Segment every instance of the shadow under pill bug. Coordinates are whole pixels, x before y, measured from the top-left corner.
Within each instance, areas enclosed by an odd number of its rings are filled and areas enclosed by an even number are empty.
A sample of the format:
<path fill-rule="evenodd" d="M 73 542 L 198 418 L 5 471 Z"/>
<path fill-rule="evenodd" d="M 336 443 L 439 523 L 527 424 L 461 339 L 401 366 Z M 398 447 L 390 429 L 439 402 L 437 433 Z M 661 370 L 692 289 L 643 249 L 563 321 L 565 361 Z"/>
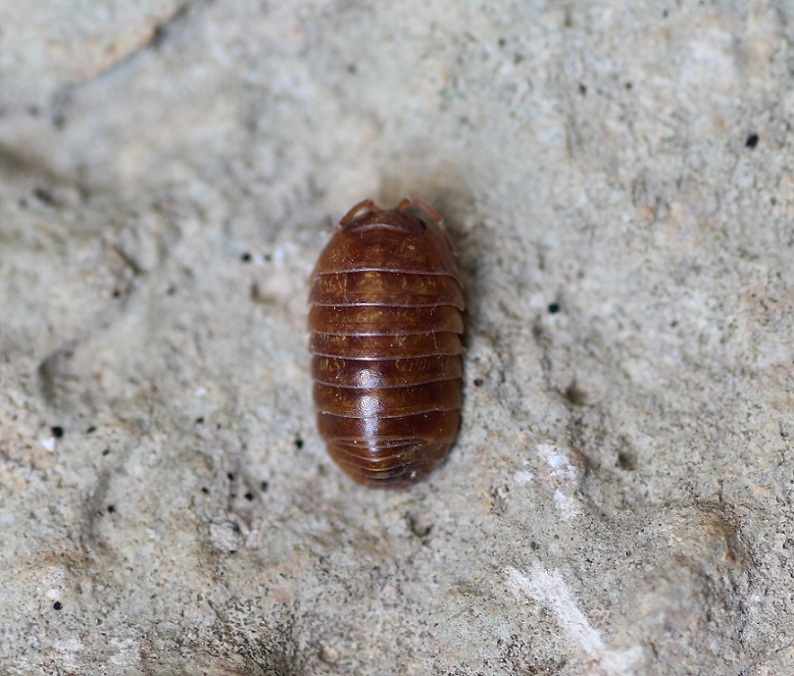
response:
<path fill-rule="evenodd" d="M 311 369 L 318 427 L 333 460 L 354 481 L 371 487 L 404 488 L 426 477 L 447 455 L 460 425 L 462 372 L 460 335 L 463 331 L 464 287 L 441 215 L 419 199 L 404 198 L 393 210 L 381 209 L 368 199 L 356 205 L 340 222 L 312 272 L 308 326 L 310 333 Z"/>

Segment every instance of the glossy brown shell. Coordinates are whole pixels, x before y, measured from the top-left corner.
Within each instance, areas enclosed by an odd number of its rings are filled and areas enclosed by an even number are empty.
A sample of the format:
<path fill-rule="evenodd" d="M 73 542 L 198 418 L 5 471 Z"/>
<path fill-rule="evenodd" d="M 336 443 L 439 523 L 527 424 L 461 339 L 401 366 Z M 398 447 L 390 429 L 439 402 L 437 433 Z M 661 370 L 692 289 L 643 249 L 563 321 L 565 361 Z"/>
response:
<path fill-rule="evenodd" d="M 447 454 L 460 424 L 463 285 L 441 217 L 423 202 L 406 198 L 393 210 L 381 210 L 369 200 L 356 205 L 340 223 L 318 260 L 311 277 L 309 324 L 313 391 L 319 430 L 335 463 L 356 482 L 372 487 L 401 488 L 425 478 Z"/>

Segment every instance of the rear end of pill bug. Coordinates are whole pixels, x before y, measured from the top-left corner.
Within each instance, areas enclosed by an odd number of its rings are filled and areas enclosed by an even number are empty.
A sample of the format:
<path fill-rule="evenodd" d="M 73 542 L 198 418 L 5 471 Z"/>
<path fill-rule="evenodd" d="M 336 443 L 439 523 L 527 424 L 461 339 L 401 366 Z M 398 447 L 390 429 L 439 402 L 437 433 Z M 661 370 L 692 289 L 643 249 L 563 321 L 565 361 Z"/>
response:
<path fill-rule="evenodd" d="M 419 199 L 405 198 L 393 209 L 381 209 L 368 199 L 358 204 L 343 217 L 317 261 L 311 277 L 308 326 L 310 333 L 311 370 L 318 428 L 335 463 L 353 480 L 368 487 L 405 488 L 425 478 L 447 455 L 459 429 L 462 379 L 463 283 L 441 215 Z"/>

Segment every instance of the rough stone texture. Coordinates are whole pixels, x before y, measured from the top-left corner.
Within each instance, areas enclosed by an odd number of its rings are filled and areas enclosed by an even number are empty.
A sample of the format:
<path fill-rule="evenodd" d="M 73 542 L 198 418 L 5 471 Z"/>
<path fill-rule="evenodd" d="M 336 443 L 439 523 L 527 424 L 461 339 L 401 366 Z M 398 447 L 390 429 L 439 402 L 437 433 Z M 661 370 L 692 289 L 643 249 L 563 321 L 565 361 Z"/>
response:
<path fill-rule="evenodd" d="M 365 1 L 85 2 L 65 15 L 60 2 L 9 0 L 0 7 L 0 600 L 0 668 L 3 674 L 794 674 L 793 372 L 794 356 L 794 3 Z M 400 494 L 356 488 L 330 463 L 314 428 L 305 340 L 306 278 L 334 220 L 365 196 L 389 205 L 407 192 L 424 198 L 447 215 L 469 288 L 464 423 L 449 462 L 427 482 Z"/>

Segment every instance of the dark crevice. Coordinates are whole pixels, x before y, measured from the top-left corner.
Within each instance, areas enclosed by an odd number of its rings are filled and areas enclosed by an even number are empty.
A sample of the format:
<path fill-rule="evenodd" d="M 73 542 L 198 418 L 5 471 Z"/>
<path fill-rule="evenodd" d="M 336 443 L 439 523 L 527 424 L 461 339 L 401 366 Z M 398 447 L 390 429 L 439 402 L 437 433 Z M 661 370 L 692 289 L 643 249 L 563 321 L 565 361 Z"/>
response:
<path fill-rule="evenodd" d="M 150 49 L 159 50 L 177 25 L 186 18 L 191 7 L 201 0 L 186 0 L 175 9 L 172 14 L 159 23 L 154 25 L 149 36 L 140 45 L 84 80 L 78 80 L 67 83 L 56 89 L 52 96 L 50 107 L 52 123 L 57 129 L 65 126 L 67 117 L 66 111 L 70 104 L 75 90 L 78 86 L 101 78 L 114 72 L 119 68 L 124 66 L 141 53 Z M 214 0 L 202 0 L 206 3 L 212 2 Z"/>
<path fill-rule="evenodd" d="M 161 48 L 164 42 L 167 38 L 173 27 L 176 24 L 186 17 L 190 7 L 194 2 L 194 0 L 188 0 L 177 7 L 173 14 L 161 23 L 155 26 L 150 40 L 147 44 L 142 46 L 142 49 L 149 48 L 157 49 Z"/>

